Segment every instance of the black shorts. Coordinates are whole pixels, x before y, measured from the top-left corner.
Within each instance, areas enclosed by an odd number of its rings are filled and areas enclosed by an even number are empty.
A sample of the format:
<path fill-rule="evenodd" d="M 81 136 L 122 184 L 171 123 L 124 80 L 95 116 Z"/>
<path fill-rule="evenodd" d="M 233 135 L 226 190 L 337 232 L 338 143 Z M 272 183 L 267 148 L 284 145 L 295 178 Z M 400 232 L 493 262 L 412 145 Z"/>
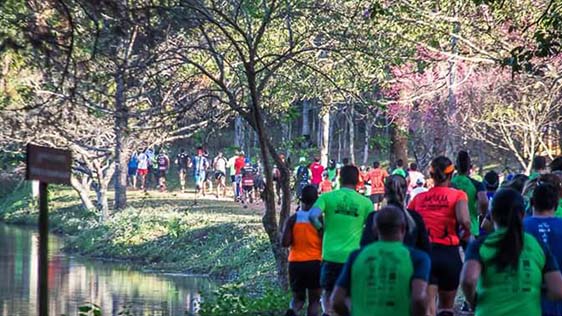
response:
<path fill-rule="evenodd" d="M 231 183 L 236 183 L 236 179 L 235 175 L 231 175 L 230 177 L 231 181 Z"/>
<path fill-rule="evenodd" d="M 374 204 L 381 203 L 384 199 L 384 194 L 372 194 L 370 195 L 370 199 Z"/>
<path fill-rule="evenodd" d="M 323 261 L 321 267 L 320 282 L 321 288 L 327 291 L 331 292 L 334 288 L 337 280 L 343 268 L 344 264 L 331 262 L 327 261 Z"/>
<path fill-rule="evenodd" d="M 294 292 L 303 292 L 307 290 L 320 289 L 320 281 L 321 261 L 306 261 L 302 262 L 289 262 L 289 278 L 291 290 Z"/>
<path fill-rule="evenodd" d="M 224 173 L 221 171 L 216 171 L 214 175 L 215 179 L 216 180 L 220 180 L 225 177 L 225 173 Z"/>
<path fill-rule="evenodd" d="M 436 244 L 432 244 L 431 255 L 431 265 L 430 284 L 438 286 L 439 290 L 446 291 L 452 291 L 457 290 L 459 283 L 459 279 L 463 264 L 459 252 L 459 246 L 447 246 Z"/>
<path fill-rule="evenodd" d="M 251 192 L 252 191 L 254 187 L 252 186 L 243 186 L 243 191 L 247 192 Z"/>

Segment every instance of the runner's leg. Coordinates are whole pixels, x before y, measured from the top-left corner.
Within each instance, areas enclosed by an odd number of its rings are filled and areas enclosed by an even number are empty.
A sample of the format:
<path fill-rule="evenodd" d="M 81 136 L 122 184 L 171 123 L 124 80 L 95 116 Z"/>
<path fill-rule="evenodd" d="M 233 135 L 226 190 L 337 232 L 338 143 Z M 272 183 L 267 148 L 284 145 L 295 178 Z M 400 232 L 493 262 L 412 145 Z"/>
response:
<path fill-rule="evenodd" d="M 320 301 L 322 290 L 320 289 L 309 289 L 308 292 L 308 301 L 307 316 L 318 316 L 320 313 L 320 307 L 321 309 Z"/>

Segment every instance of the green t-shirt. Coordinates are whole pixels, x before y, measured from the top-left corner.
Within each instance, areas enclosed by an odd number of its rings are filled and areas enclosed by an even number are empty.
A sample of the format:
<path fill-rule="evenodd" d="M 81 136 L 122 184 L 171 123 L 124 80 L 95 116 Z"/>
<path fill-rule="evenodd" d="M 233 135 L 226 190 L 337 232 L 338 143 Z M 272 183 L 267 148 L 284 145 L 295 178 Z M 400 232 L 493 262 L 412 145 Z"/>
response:
<path fill-rule="evenodd" d="M 557 262 L 547 249 L 542 247 L 532 235 L 524 232 L 523 249 L 519 259 L 519 265 L 517 270 L 507 268 L 501 272 L 491 262 L 497 252 L 494 246 L 503 236 L 506 229 L 499 229 L 486 237 L 471 243 L 466 252 L 465 260 L 478 260 L 482 266 L 482 273 L 477 285 L 477 300 L 475 316 L 520 316 L 541 315 L 541 306 L 540 302 L 543 273 L 558 270 Z"/>
<path fill-rule="evenodd" d="M 324 224 L 324 229 L 322 251 L 323 260 L 338 263 L 345 263 L 350 253 L 354 250 L 358 249 L 360 245 L 360 241 L 365 221 L 369 213 L 373 211 L 373 205 L 371 201 L 354 190 L 347 188 L 342 188 L 338 190 L 322 194 L 315 203 L 314 208 L 318 208 L 322 211 Z"/>
<path fill-rule="evenodd" d="M 351 316 L 389 315 L 404 316 L 411 314 L 411 281 L 416 278 L 428 282 L 431 264 L 429 257 L 425 252 L 406 247 L 402 242 L 395 242 L 377 241 L 351 254 L 338 279 L 337 286 L 348 290 L 351 298 Z"/>
<path fill-rule="evenodd" d="M 467 195 L 468 199 L 468 206 L 470 215 L 471 223 L 471 234 L 478 237 L 479 233 L 478 206 L 478 201 L 477 196 L 478 192 L 485 190 L 484 186 L 479 182 L 465 175 L 455 175 L 451 181 L 454 188 L 464 191 Z"/>
<path fill-rule="evenodd" d="M 333 182 L 336 177 L 337 173 L 337 169 L 336 168 L 330 169 L 329 168 L 327 169 L 329 180 Z"/>
<path fill-rule="evenodd" d="M 399 175 L 405 178 L 407 178 L 407 174 L 408 175 L 406 171 L 402 168 L 397 168 L 392 171 L 391 175 Z"/>

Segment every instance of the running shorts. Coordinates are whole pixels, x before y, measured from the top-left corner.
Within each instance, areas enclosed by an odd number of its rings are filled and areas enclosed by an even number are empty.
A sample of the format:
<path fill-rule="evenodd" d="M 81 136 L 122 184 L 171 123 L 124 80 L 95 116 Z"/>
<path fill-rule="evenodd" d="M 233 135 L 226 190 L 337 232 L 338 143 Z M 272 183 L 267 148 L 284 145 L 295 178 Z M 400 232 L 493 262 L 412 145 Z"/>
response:
<path fill-rule="evenodd" d="M 321 288 L 327 291 L 331 292 L 334 288 L 338 278 L 345 264 L 331 262 L 327 261 L 323 261 L 321 267 L 320 278 L 320 282 Z"/>
<path fill-rule="evenodd" d="M 253 185 L 251 186 L 243 186 L 243 191 L 246 192 L 251 192 L 253 189 Z"/>
<path fill-rule="evenodd" d="M 375 204 L 381 203 L 384 199 L 384 194 L 371 194 L 370 196 L 370 200 Z"/>
<path fill-rule="evenodd" d="M 194 179 L 195 183 L 197 186 L 201 186 L 205 180 L 206 178 L 206 174 L 204 173 L 200 173 L 198 174 L 194 174 Z"/>
<path fill-rule="evenodd" d="M 230 177 L 231 181 L 231 183 L 236 183 L 236 176 L 235 175 L 231 175 Z"/>
<path fill-rule="evenodd" d="M 305 292 L 306 290 L 319 289 L 320 287 L 320 279 L 321 261 L 304 261 L 302 262 L 289 262 L 289 278 L 291 290 L 294 292 Z"/>
<path fill-rule="evenodd" d="M 216 171 L 214 176 L 215 178 L 215 180 L 220 180 L 224 178 L 226 176 L 224 172 L 220 171 Z"/>
<path fill-rule="evenodd" d="M 128 168 L 128 175 L 131 176 L 135 176 L 137 173 L 137 168 L 130 168 L 132 167 Z"/>
<path fill-rule="evenodd" d="M 137 169 L 137 174 L 140 176 L 146 176 L 148 173 L 148 169 Z"/>
<path fill-rule="evenodd" d="M 446 291 L 452 291 L 457 290 L 459 283 L 459 279 L 462 268 L 462 260 L 459 251 L 459 246 L 448 246 L 437 244 L 432 244 L 431 255 L 431 265 L 430 284 L 438 286 L 439 290 Z"/>

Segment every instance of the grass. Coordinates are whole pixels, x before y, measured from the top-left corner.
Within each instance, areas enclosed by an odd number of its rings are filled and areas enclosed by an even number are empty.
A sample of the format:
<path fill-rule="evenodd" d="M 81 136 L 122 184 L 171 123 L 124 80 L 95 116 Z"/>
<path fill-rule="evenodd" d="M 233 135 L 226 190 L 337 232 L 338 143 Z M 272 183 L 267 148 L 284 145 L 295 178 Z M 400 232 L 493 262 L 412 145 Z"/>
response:
<path fill-rule="evenodd" d="M 53 187 L 50 193 L 50 229 L 54 232 L 61 233 L 67 236 L 66 248 L 68 252 L 90 257 L 131 261 L 150 269 L 209 275 L 213 279 L 228 283 L 241 283 L 246 284 L 257 290 L 267 287 L 275 278 L 274 261 L 267 238 L 261 225 L 261 209 L 244 209 L 230 200 L 204 199 L 196 199 L 193 193 L 174 194 L 170 193 L 132 191 L 128 192 L 128 208 L 112 214 L 111 218 L 103 223 L 99 222 L 97 213 L 84 210 L 81 206 L 77 194 L 72 190 L 61 187 Z M 0 201 L 0 218 L 7 223 L 31 225 L 37 223 L 37 203 L 29 197 L 30 185 L 23 185 Z"/>

